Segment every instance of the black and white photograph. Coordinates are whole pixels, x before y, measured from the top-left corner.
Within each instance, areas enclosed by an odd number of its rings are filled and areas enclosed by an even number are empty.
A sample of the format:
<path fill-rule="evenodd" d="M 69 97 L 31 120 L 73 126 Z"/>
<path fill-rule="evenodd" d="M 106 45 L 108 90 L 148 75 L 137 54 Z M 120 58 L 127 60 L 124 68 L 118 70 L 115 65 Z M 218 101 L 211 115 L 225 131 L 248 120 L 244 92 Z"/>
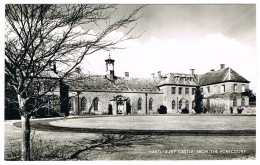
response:
<path fill-rule="evenodd" d="M 256 163 L 256 116 L 257 74 L 257 42 L 256 21 L 258 4 L 254 1 L 220 3 L 216 1 L 199 3 L 183 3 L 179 1 L 165 3 L 157 1 L 147 2 L 96 2 L 92 1 L 72 2 L 16 2 L 1 3 L 3 11 L 2 22 L 4 33 L 2 41 L 4 53 L 2 71 L 0 76 L 2 83 L 2 102 L 3 131 L 2 150 L 4 163 L 16 161 L 109 161 L 169 161 L 188 161 L 201 160 L 205 161 L 224 160 L 245 160 Z"/>

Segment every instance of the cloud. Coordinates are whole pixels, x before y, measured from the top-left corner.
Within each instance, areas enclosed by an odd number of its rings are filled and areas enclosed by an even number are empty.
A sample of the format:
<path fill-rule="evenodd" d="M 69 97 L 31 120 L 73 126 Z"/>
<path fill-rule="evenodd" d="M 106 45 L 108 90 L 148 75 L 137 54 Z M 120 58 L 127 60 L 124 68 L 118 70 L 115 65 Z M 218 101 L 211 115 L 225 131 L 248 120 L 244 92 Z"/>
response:
<path fill-rule="evenodd" d="M 234 39 L 226 37 L 222 34 L 219 33 L 215 34 L 210 34 L 193 41 L 185 41 L 174 38 L 166 39 L 164 40 L 152 37 L 145 43 L 141 43 L 138 39 L 123 43 L 129 48 L 122 50 L 117 50 L 110 52 L 113 59 L 115 59 L 115 72 L 117 76 L 124 76 L 124 72 L 130 72 L 130 77 L 151 77 L 151 74 L 161 70 L 163 75 L 170 72 L 177 73 L 190 73 L 189 69 L 195 69 L 196 73 L 201 74 L 207 72 L 212 69 L 219 69 L 219 64 L 226 64 L 226 67 L 231 67 L 250 81 L 256 82 L 256 55 L 253 48 L 243 44 Z M 109 52 L 101 52 L 87 57 L 87 65 L 84 66 L 94 74 L 105 74 L 105 64 L 104 60 L 108 57 Z"/>

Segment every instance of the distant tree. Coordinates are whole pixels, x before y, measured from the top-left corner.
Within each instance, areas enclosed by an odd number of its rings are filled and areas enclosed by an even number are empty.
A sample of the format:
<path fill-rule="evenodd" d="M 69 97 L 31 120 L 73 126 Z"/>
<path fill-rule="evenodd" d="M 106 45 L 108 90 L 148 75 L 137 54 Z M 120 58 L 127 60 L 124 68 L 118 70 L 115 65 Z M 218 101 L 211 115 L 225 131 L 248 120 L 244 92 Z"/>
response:
<path fill-rule="evenodd" d="M 30 160 L 30 118 L 42 105 L 38 100 L 44 100 L 52 92 L 56 89 L 60 81 L 80 64 L 85 56 L 89 55 L 101 50 L 109 50 L 118 48 L 118 43 L 138 37 L 130 35 L 140 17 L 139 12 L 144 6 L 138 7 L 129 13 L 122 16 L 116 15 L 116 19 L 112 19 L 118 9 L 116 5 L 91 4 L 77 5 L 21 4 L 7 4 L 5 7 L 5 73 L 7 81 L 6 86 L 11 86 L 15 91 L 19 105 L 19 111 L 21 116 L 22 130 L 22 160 Z M 52 75 L 49 68 L 53 63 L 63 67 L 63 74 L 58 76 Z M 118 30 L 124 31 L 124 35 L 116 38 L 111 37 L 111 33 Z M 36 106 L 32 107 L 28 106 L 29 101 L 36 100 Z"/>
<path fill-rule="evenodd" d="M 194 109 L 196 113 L 201 113 L 203 110 L 202 99 L 203 101 L 203 96 L 199 87 L 196 88 L 195 97 L 195 105 Z"/>

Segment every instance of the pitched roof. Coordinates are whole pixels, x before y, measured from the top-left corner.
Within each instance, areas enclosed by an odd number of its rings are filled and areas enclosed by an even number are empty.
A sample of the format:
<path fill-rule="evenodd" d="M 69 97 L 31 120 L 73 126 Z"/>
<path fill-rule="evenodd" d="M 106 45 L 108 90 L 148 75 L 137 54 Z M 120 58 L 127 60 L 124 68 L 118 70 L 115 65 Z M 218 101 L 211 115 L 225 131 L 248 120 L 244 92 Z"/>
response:
<path fill-rule="evenodd" d="M 81 90 L 82 91 L 110 91 L 131 92 L 156 92 L 156 93 L 160 92 L 158 87 L 157 86 L 158 82 L 159 84 L 159 79 L 147 78 L 141 78 L 121 77 L 116 77 L 115 81 L 108 80 L 105 76 L 101 75 L 94 75 L 92 76 L 85 76 L 82 78 L 70 79 L 70 78 L 65 80 L 68 86 L 69 85 L 70 86 L 70 90 L 73 91 Z"/>
<path fill-rule="evenodd" d="M 166 74 L 162 80 L 162 81 L 157 85 L 160 86 L 168 84 L 180 85 L 189 86 L 198 86 L 197 82 L 196 81 L 196 77 L 192 77 L 190 74 L 176 73 L 168 73 L 170 74 Z"/>
<path fill-rule="evenodd" d="M 228 67 L 219 70 L 208 72 L 204 74 L 198 75 L 198 84 L 203 85 L 215 84 L 218 83 L 231 81 L 234 82 L 242 82 L 249 83 L 249 81 L 247 80 L 232 69 Z"/>
<path fill-rule="evenodd" d="M 165 75 L 160 78 L 156 77 L 157 78 L 143 78 L 121 77 L 116 77 L 114 81 L 109 80 L 103 75 L 86 75 L 82 73 L 72 72 L 65 81 L 66 84 L 70 86 L 70 91 L 104 91 L 127 92 L 150 92 L 161 93 L 158 87 L 160 86 L 167 85 L 172 84 L 170 85 L 191 86 L 200 86 L 213 84 L 231 81 L 234 82 L 243 82 L 248 83 L 250 82 L 230 68 L 224 68 L 219 70 L 213 71 L 201 75 L 195 74 L 192 78 L 191 74 L 175 73 L 169 73 Z"/>

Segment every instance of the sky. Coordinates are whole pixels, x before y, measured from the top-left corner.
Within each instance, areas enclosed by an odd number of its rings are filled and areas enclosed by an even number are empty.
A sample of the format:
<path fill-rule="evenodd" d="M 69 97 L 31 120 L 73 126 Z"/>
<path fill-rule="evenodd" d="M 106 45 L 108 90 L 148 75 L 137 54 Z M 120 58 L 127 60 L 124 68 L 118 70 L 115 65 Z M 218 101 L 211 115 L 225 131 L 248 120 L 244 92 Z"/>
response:
<path fill-rule="evenodd" d="M 190 73 L 190 69 L 195 69 L 195 74 L 203 74 L 213 69 L 218 70 L 221 64 L 225 64 L 226 67 L 230 67 L 250 81 L 250 88 L 256 91 L 256 81 L 257 77 L 256 66 L 256 6 L 244 4 L 242 5 L 226 5 L 228 4 L 220 5 L 191 5 L 170 4 L 166 5 L 148 5 L 141 11 L 142 17 L 137 23 L 136 27 L 132 34 L 142 34 L 141 37 L 121 44 L 126 49 L 107 52 L 98 52 L 87 57 L 82 64 L 83 68 L 92 74 L 97 74 L 101 75 L 105 74 L 105 60 L 110 55 L 115 61 L 115 72 L 116 76 L 124 76 L 124 72 L 129 72 L 131 77 L 151 77 L 151 74 L 160 71 L 164 74 L 171 73 Z M 126 13 L 134 9 L 137 5 L 120 5 L 117 17 Z M 111 35 L 118 36 L 122 35 L 123 31 L 116 31 Z"/>

